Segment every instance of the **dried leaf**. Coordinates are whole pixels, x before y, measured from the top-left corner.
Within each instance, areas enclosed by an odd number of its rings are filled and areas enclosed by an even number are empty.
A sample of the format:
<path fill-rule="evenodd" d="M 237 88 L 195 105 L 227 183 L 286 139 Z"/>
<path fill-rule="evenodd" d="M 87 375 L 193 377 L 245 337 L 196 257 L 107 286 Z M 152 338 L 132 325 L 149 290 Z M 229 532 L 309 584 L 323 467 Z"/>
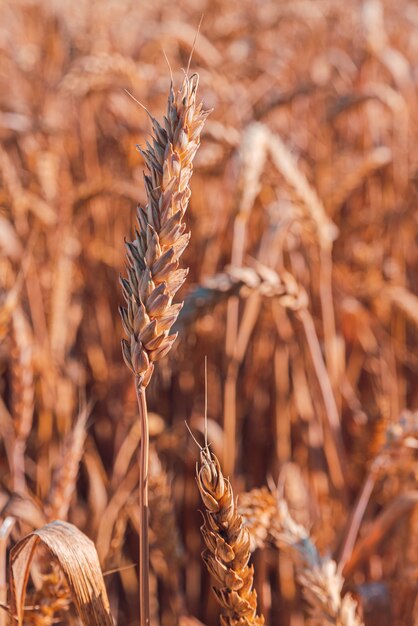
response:
<path fill-rule="evenodd" d="M 18 626 L 23 625 L 25 596 L 32 561 L 38 544 L 42 544 L 62 568 L 83 625 L 88 626 L 113 626 L 113 620 L 110 613 L 109 603 L 106 591 L 97 553 L 93 542 L 73 525 L 62 521 L 54 521 L 28 535 L 12 548 L 10 559 L 11 617 L 16 619 Z"/>

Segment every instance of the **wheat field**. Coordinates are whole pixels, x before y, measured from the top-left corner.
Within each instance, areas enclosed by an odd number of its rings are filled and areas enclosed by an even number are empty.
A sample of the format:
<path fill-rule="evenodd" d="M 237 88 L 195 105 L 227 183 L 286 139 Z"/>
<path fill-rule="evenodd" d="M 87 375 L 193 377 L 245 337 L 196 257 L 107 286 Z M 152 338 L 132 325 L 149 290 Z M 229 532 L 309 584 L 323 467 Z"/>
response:
<path fill-rule="evenodd" d="M 0 5 L 0 626 L 138 626 L 418 626 L 418 117 L 418 6 L 411 0 L 178 0 L 78 0 L 1 0 Z"/>

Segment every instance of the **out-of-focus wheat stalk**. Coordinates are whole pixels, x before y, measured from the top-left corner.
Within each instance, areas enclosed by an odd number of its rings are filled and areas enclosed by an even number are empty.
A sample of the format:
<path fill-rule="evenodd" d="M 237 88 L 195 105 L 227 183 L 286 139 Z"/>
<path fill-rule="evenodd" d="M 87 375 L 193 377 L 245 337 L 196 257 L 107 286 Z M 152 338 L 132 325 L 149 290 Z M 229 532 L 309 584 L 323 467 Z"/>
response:
<path fill-rule="evenodd" d="M 278 504 L 278 525 L 272 530 L 272 534 L 278 546 L 291 552 L 295 559 L 298 578 L 310 609 L 311 623 L 316 626 L 321 626 L 324 622 L 338 626 L 363 626 L 363 622 L 359 618 L 357 612 L 357 604 L 349 594 L 342 595 L 344 580 L 338 571 L 336 562 L 329 558 L 321 558 L 306 529 L 301 525 L 296 523 L 290 515 L 287 504 L 283 499 Z"/>
<path fill-rule="evenodd" d="M 86 437 L 86 424 L 89 414 L 89 407 L 82 410 L 68 439 L 65 448 L 63 452 L 63 456 L 55 474 L 49 499 L 49 519 L 66 519 L 76 484 L 80 461 L 84 451 L 84 445 Z"/>
<path fill-rule="evenodd" d="M 321 557 L 306 528 L 292 518 L 286 501 L 282 499 L 278 500 L 277 495 L 264 488 L 254 490 L 240 496 L 239 508 L 251 535 L 253 549 L 273 543 L 279 548 L 290 552 L 295 562 L 297 575 L 310 609 L 311 623 L 316 626 L 321 626 L 324 622 L 338 626 L 361 626 L 362 623 L 357 614 L 357 604 L 349 594 L 342 596 L 343 579 L 334 560 Z"/>
<path fill-rule="evenodd" d="M 305 307 L 308 302 L 307 295 L 304 290 L 299 289 L 293 277 L 290 273 L 283 271 L 279 273 L 261 263 L 254 261 L 251 265 L 240 267 L 226 266 L 224 271 L 210 277 L 197 286 L 186 295 L 184 306 L 176 324 L 176 328 L 182 328 L 202 312 L 229 297 L 238 296 L 242 298 L 247 298 L 255 293 L 268 298 L 277 298 L 281 306 L 295 310 Z"/>
<path fill-rule="evenodd" d="M 181 568 L 184 559 L 184 555 L 173 506 L 171 482 L 155 450 L 151 448 L 150 465 L 149 499 L 150 509 L 150 537 L 151 563 L 156 574 L 162 579 L 170 594 L 168 606 L 164 607 L 166 613 L 173 613 L 173 619 L 177 622 L 179 618 L 185 611 L 185 600 L 181 585 Z"/>
<path fill-rule="evenodd" d="M 336 329 L 332 285 L 332 248 L 333 242 L 339 231 L 327 215 L 325 208 L 316 191 L 301 170 L 293 156 L 285 144 L 278 135 L 269 134 L 269 148 L 273 161 L 286 180 L 292 187 L 314 223 L 317 230 L 320 253 L 319 293 L 321 302 L 326 360 L 330 374 L 334 394 L 337 389 L 337 380 Z M 341 448 L 339 454 L 343 453 Z"/>
<path fill-rule="evenodd" d="M 227 266 L 224 271 L 209 278 L 196 288 L 186 297 L 184 309 L 179 318 L 179 325 L 187 323 L 199 311 L 207 308 L 227 297 L 238 295 L 242 298 L 247 298 L 254 294 L 269 298 L 275 298 L 280 305 L 288 310 L 293 311 L 302 324 L 326 410 L 325 414 L 332 441 L 332 456 L 329 461 L 334 473 L 336 485 L 340 488 L 344 487 L 346 481 L 345 472 L 345 452 L 341 432 L 338 410 L 329 377 L 329 373 L 323 358 L 319 341 L 311 315 L 308 309 L 308 296 L 305 290 L 299 285 L 291 274 L 283 270 L 278 272 L 258 261 L 254 260 L 251 265 L 244 267 Z M 226 439 L 225 444 L 225 451 L 235 453 Z"/>
<path fill-rule="evenodd" d="M 149 550 L 147 533 L 148 525 L 148 466 L 149 446 L 148 423 L 145 389 L 151 378 L 155 362 L 167 355 L 178 334 L 169 334 L 183 304 L 172 305 L 173 298 L 186 279 L 187 270 L 178 268 L 180 257 L 189 242 L 190 234 L 185 232 L 184 217 L 191 193 L 189 184 L 193 169 L 193 160 L 200 143 L 200 135 L 208 113 L 196 101 L 198 76 L 185 77 L 180 90 L 176 92 L 170 86 L 167 113 L 162 126 L 153 117 L 153 143 L 147 143 L 147 150 L 141 150 L 149 172 L 144 178 L 147 196 L 146 207 L 139 207 L 137 214 L 138 228 L 135 241 L 126 243 L 128 265 L 126 278 L 121 279 L 123 294 L 128 307 L 119 309 L 127 338 L 122 340 L 122 349 L 125 362 L 134 374 L 141 423 L 140 486 L 140 609 L 142 626 L 149 626 L 149 594 L 148 590 Z"/>
<path fill-rule="evenodd" d="M 13 467 L 14 491 L 22 493 L 26 489 L 25 464 L 24 459 L 27 439 L 31 431 L 34 405 L 33 362 L 32 364 L 33 341 L 28 323 L 21 309 L 17 308 L 13 315 L 14 344 L 13 359 L 13 414 L 15 430 L 15 435 L 13 447 Z"/>
<path fill-rule="evenodd" d="M 197 468 L 197 482 L 201 497 L 206 509 L 205 521 L 201 529 L 206 546 L 202 556 L 209 571 L 216 581 L 214 592 L 222 608 L 221 621 L 222 626 L 255 625 L 264 624 L 264 617 L 257 615 L 257 595 L 253 585 L 253 567 L 248 565 L 250 554 L 250 536 L 237 509 L 230 482 L 224 477 L 217 457 L 206 448 L 201 450 L 200 463 Z"/>
<path fill-rule="evenodd" d="M 243 517 L 245 524 L 249 531 L 250 535 L 250 546 L 252 552 L 257 548 L 262 548 L 267 544 L 270 530 L 273 525 L 273 521 L 277 516 L 277 500 L 274 494 L 266 487 L 262 487 L 240 494 L 238 500 L 238 508 L 239 514 Z"/>
<path fill-rule="evenodd" d="M 253 205 L 261 186 L 260 181 L 266 158 L 266 135 L 263 125 L 256 123 L 249 125 L 243 134 L 238 153 L 238 190 L 239 194 L 234 222 L 231 261 L 232 268 L 239 268 L 243 266 L 247 235 L 247 226 Z M 228 301 L 226 324 L 225 350 L 228 361 L 224 392 L 224 421 L 225 441 L 223 462 L 226 473 L 231 476 L 234 474 L 236 458 L 236 390 L 238 374 L 238 366 L 235 354 L 239 331 L 239 300 L 235 297 L 231 297 Z"/>
<path fill-rule="evenodd" d="M 386 440 L 381 451 L 376 456 L 371 463 L 356 501 L 351 512 L 343 538 L 339 561 L 339 568 L 342 572 L 351 558 L 361 523 L 368 503 L 372 494 L 377 478 L 393 470 L 396 464 L 393 458 L 394 454 L 409 447 L 414 448 L 418 447 L 418 412 L 404 411 L 399 417 L 397 421 L 389 425 L 386 434 Z M 395 513 L 400 514 L 415 502 L 414 496 L 401 502 L 401 506 L 395 507 Z M 356 547 L 356 560 L 361 552 L 361 548 Z M 364 543 L 369 542 L 366 537 Z"/>

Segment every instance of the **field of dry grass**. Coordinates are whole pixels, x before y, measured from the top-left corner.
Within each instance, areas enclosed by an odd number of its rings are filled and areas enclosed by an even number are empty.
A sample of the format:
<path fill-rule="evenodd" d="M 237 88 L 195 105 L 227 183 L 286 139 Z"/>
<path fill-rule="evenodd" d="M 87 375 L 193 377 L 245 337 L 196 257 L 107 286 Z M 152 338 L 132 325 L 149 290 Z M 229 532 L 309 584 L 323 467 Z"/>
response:
<path fill-rule="evenodd" d="M 414 626 L 418 624 L 418 96 L 418 6 L 411 0 L 179 0 L 178 4 L 167 0 L 2 0 L 0 7 L 0 626 L 98 625 L 103 626 L 251 626 Z"/>

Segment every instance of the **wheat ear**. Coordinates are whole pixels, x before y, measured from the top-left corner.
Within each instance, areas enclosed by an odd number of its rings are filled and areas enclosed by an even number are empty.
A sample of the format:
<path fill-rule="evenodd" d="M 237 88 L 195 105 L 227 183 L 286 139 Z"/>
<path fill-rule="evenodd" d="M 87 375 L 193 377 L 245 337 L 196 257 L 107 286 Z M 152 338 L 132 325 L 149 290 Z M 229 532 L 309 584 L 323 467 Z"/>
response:
<path fill-rule="evenodd" d="M 309 605 L 310 619 L 311 626 L 319 626 L 325 623 L 336 626 L 365 626 L 357 613 L 357 603 L 349 593 L 342 595 L 344 580 L 333 559 L 321 557 L 306 528 L 294 521 L 290 515 L 287 504 L 284 500 L 278 501 L 279 529 L 272 529 L 275 540 L 279 548 L 289 549 L 296 562 L 299 583 L 301 584 L 304 595 Z"/>
<path fill-rule="evenodd" d="M 272 544 L 290 554 L 295 563 L 298 580 L 309 607 L 310 619 L 309 623 L 313 626 L 323 626 L 328 623 L 337 626 L 365 626 L 357 614 L 357 603 L 349 593 L 342 595 L 344 580 L 340 568 L 334 560 L 320 555 L 307 529 L 303 525 L 296 522 L 291 515 L 286 500 L 277 498 L 279 497 L 264 487 L 241 494 L 239 498 L 239 510 L 251 537 L 251 549 L 262 548 Z"/>
<path fill-rule="evenodd" d="M 244 626 L 264 624 L 264 618 L 257 615 L 257 595 L 253 585 L 253 567 L 248 565 L 250 554 L 250 537 L 241 517 L 238 513 L 231 485 L 223 475 L 218 459 L 206 448 L 201 451 L 200 464 L 197 469 L 197 483 L 206 511 L 205 520 L 201 530 L 206 546 L 202 556 L 210 574 L 214 577 L 216 584 L 214 592 L 223 610 L 220 619 L 222 626 Z"/>
<path fill-rule="evenodd" d="M 277 548 L 289 552 L 296 565 L 297 577 L 308 605 L 310 617 L 309 624 L 315 626 L 326 624 L 337 626 L 365 626 L 357 614 L 357 603 L 350 594 L 342 595 L 344 580 L 335 561 L 331 558 L 321 557 L 308 531 L 303 525 L 296 522 L 290 514 L 287 502 L 271 492 L 266 487 L 241 494 L 239 498 L 240 504 L 239 508 L 251 537 L 251 549 L 262 548 L 269 544 L 274 544 Z"/>
<path fill-rule="evenodd" d="M 149 172 L 144 176 L 147 199 L 146 207 L 138 206 L 137 217 L 138 226 L 134 241 L 126 243 L 127 257 L 127 278 L 121 278 L 123 294 L 128 307 L 119 309 L 127 339 L 122 339 L 122 350 L 125 362 L 134 374 L 142 434 L 139 464 L 140 525 L 139 546 L 140 551 L 139 572 L 141 626 L 149 626 L 150 620 L 148 581 L 149 575 L 148 514 L 148 466 L 149 446 L 148 423 L 145 389 L 151 378 L 155 363 L 168 353 L 177 335 L 169 332 L 180 311 L 182 304 L 172 304 L 173 297 L 186 279 L 188 269 L 179 269 L 179 259 L 191 236 L 185 230 L 183 219 L 191 193 L 189 184 L 193 169 L 192 163 L 200 142 L 200 136 L 208 111 L 204 111 L 201 104 L 195 104 L 199 76 L 185 77 L 179 92 L 175 93 L 171 85 L 169 94 L 167 112 L 162 126 L 152 116 L 153 130 L 152 144 L 147 142 L 147 150 L 141 150 Z"/>
<path fill-rule="evenodd" d="M 196 105 L 197 74 L 190 78 L 185 77 L 180 91 L 176 93 L 170 88 L 167 113 L 162 127 L 153 117 L 153 144 L 147 143 L 147 150 L 141 150 L 149 172 L 144 177 L 147 196 L 146 207 L 138 207 L 137 215 L 138 227 L 134 241 L 126 243 L 128 265 L 126 278 L 121 278 L 122 288 L 127 307 L 119 309 L 127 338 L 122 340 L 123 355 L 126 363 L 135 375 L 138 387 L 146 387 L 151 377 L 155 363 L 168 353 L 177 335 L 168 334 L 180 311 L 182 303 L 172 305 L 173 297 L 185 281 L 188 271 L 178 267 L 180 257 L 189 242 L 190 234 L 185 232 L 184 216 L 191 193 L 189 184 L 193 169 L 193 159 L 199 146 L 201 130 L 209 112 L 202 109 L 202 104 Z"/>

